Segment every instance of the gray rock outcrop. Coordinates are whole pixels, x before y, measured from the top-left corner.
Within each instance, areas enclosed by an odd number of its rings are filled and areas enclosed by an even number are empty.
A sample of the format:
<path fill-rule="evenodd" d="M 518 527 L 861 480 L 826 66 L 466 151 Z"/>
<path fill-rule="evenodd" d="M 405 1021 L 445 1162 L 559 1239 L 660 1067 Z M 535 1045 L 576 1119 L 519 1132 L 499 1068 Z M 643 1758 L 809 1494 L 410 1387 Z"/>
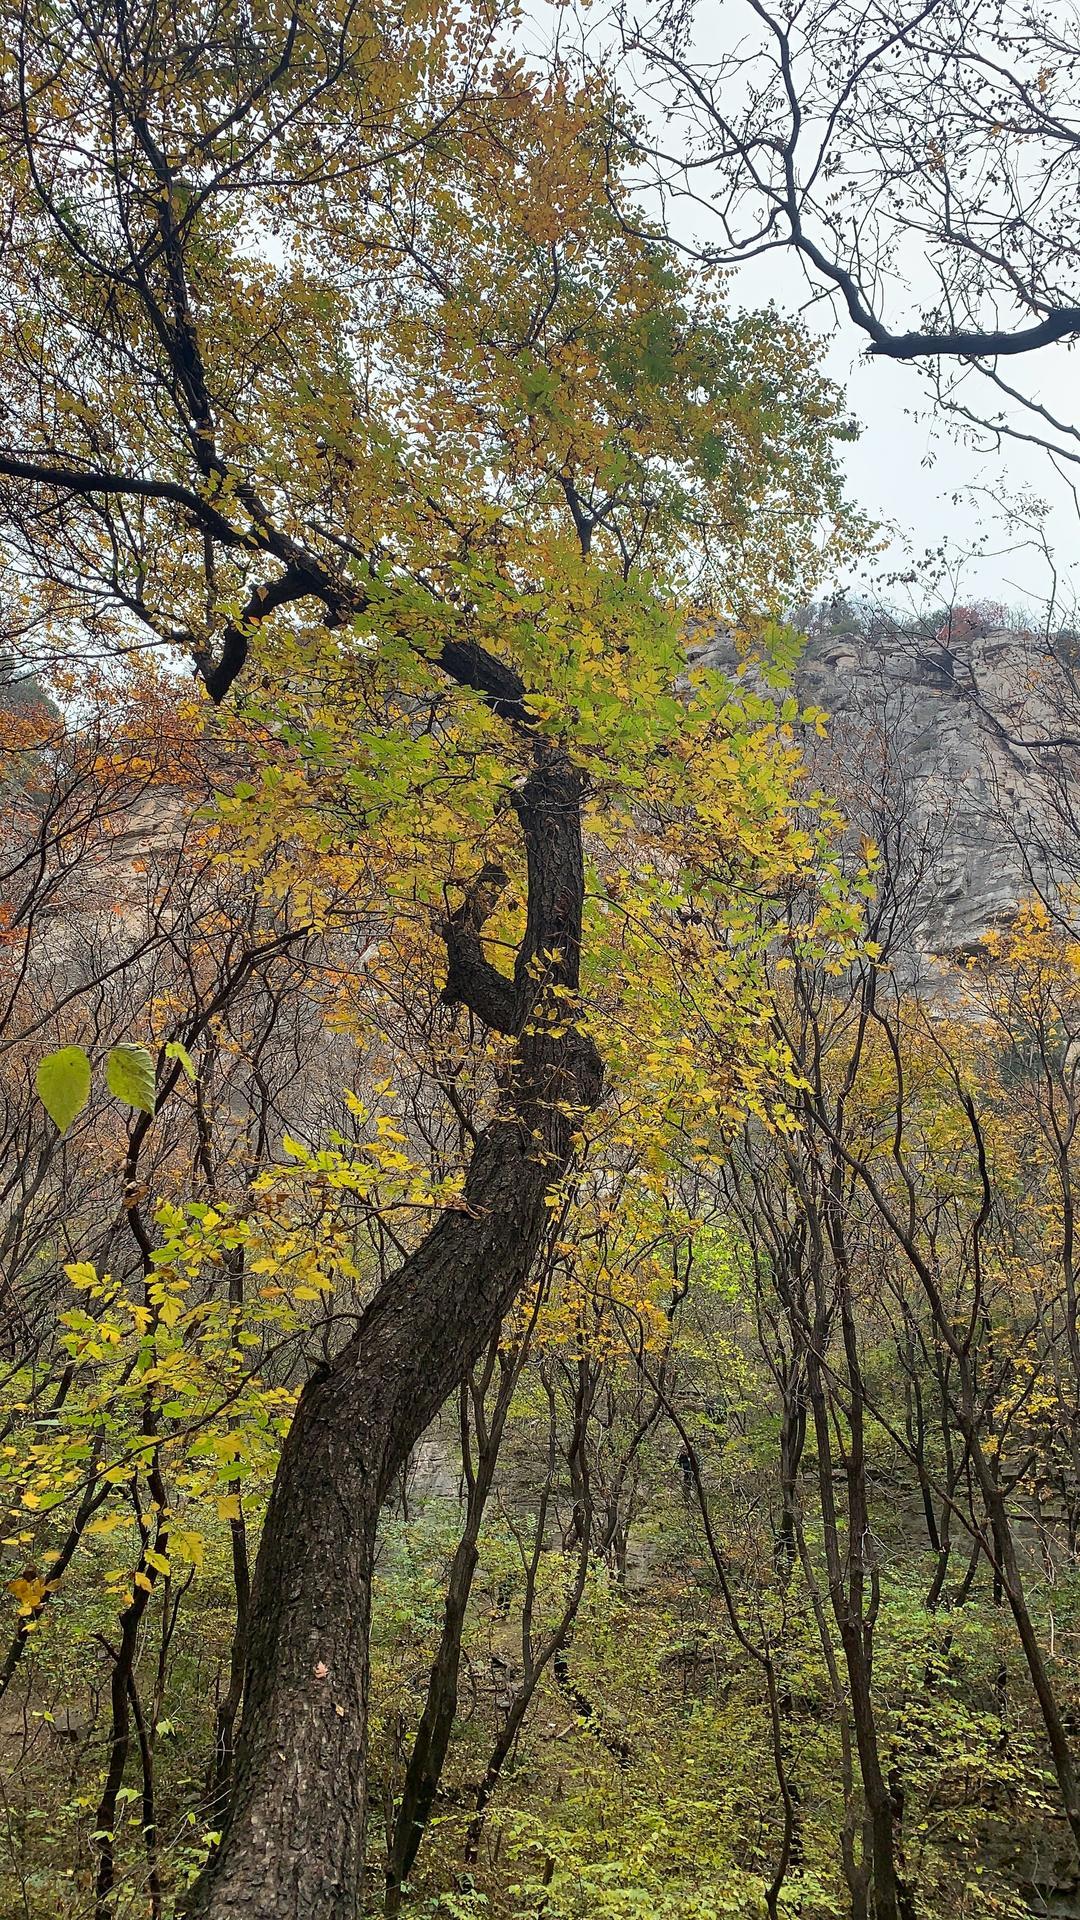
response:
<path fill-rule="evenodd" d="M 1080 811 L 1073 822 L 1070 795 L 1080 795 L 1080 765 L 1080 702 L 1069 641 L 1014 630 L 938 633 L 928 639 L 893 631 L 838 632 L 823 625 L 810 633 L 795 673 L 794 690 L 802 704 L 822 708 L 830 716 L 826 739 L 812 749 L 813 776 L 838 799 L 854 831 L 870 833 L 915 883 L 912 942 L 928 958 L 950 959 L 974 951 L 987 929 L 1008 921 L 1021 901 L 1038 889 L 1059 898 L 1061 886 L 1080 875 Z M 736 661 L 729 641 L 714 638 L 693 648 L 690 663 L 732 671 Z M 759 670 L 742 666 L 760 692 L 769 690 Z"/>

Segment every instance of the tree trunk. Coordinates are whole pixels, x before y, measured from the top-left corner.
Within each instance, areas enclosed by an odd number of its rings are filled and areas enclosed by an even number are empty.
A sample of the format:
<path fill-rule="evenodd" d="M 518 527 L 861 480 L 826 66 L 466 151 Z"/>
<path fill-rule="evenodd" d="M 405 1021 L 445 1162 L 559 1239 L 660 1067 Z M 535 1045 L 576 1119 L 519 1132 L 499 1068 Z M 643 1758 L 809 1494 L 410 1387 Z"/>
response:
<path fill-rule="evenodd" d="M 218 1855 L 192 1891 L 188 1911 L 217 1920 L 355 1920 L 361 1883 L 371 1575 L 380 1507 L 396 1472 L 440 1407 L 466 1376 L 527 1278 L 542 1235 L 549 1193 L 571 1164 L 577 1117 L 601 1097 L 602 1071 L 594 1046 L 568 1022 L 566 996 L 547 1001 L 549 988 L 577 990 L 584 885 L 580 825 L 581 777 L 557 748 L 537 742 L 533 770 L 516 802 L 528 863 L 527 926 L 512 981 L 492 967 L 481 950 L 481 928 L 505 880 L 486 868 L 444 928 L 448 954 L 447 996 L 514 1041 L 499 1113 L 477 1140 L 462 1196 L 372 1301 L 349 1344 L 303 1392 L 282 1453 L 254 1573 L 247 1674 L 230 1813 Z"/>

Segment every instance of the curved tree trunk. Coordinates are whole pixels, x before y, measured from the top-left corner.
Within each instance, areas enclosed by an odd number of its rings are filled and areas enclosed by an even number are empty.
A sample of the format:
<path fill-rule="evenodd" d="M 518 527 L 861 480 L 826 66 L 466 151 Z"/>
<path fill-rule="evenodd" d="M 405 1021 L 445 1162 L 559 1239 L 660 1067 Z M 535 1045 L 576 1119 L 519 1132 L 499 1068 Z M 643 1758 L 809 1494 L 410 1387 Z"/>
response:
<path fill-rule="evenodd" d="M 566 997 L 546 1003 L 549 988 L 577 988 L 584 884 L 580 825 L 581 777 L 557 748 L 536 742 L 533 771 L 516 801 L 529 864 L 527 926 L 512 982 L 482 955 L 481 930 L 505 877 L 486 868 L 444 929 L 448 955 L 446 995 L 515 1041 L 499 1113 L 477 1140 L 460 1204 L 448 1210 L 367 1309 L 353 1338 L 326 1371 L 305 1388 L 282 1453 L 255 1569 L 249 1631 L 247 1675 L 230 1814 L 217 1857 L 192 1891 L 188 1911 L 217 1920 L 355 1920 L 361 1883 L 371 1574 L 380 1508 L 395 1474 L 439 1408 L 464 1379 L 526 1280 L 544 1228 L 548 1194 L 570 1165 L 577 1117 L 600 1098 L 602 1075 L 596 1048 L 567 1022 Z"/>

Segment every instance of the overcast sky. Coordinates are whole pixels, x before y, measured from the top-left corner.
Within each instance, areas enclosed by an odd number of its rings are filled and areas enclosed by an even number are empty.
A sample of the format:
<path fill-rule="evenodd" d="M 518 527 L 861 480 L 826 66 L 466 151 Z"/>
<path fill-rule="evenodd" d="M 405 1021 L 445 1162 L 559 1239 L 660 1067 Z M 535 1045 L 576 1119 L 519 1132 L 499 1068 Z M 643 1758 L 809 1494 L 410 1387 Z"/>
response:
<path fill-rule="evenodd" d="M 924 375 L 916 368 L 866 355 L 864 336 L 822 301 L 805 318 L 823 336 L 826 369 L 843 388 L 862 431 L 859 440 L 844 453 L 854 499 L 896 532 L 891 546 L 878 564 L 882 574 L 911 560 L 921 568 L 923 554 L 945 541 L 958 557 L 981 548 L 962 564 L 956 598 L 1044 602 L 1052 588 L 1051 571 L 1040 544 L 1045 535 L 1058 575 L 1057 593 L 1064 618 L 1080 596 L 1080 519 L 1068 479 L 1056 471 L 1044 451 L 1005 438 L 998 447 L 966 445 L 935 408 Z M 1065 418 L 1080 421 L 1080 346 L 1045 349 L 1026 366 L 1027 385 Z M 737 296 L 749 304 L 771 299 L 793 311 L 804 305 L 810 291 L 793 252 L 742 269 L 736 279 Z M 1018 512 L 1004 517 L 994 500 L 1019 496 Z M 1034 501 L 1047 510 L 1022 524 Z M 1030 430 L 1032 423 L 1016 412 L 1016 425 Z M 1080 466 L 1073 483 L 1080 489 Z"/>
<path fill-rule="evenodd" d="M 890 546 L 874 563 L 874 576 L 883 583 L 890 572 L 912 564 L 933 591 L 924 555 L 944 543 L 956 559 L 955 600 L 987 598 L 1041 609 L 1054 593 L 1059 619 L 1071 618 L 1080 599 L 1080 513 L 1071 486 L 1080 490 L 1080 463 L 1058 473 L 1045 452 L 1006 437 L 996 448 L 985 435 L 982 445 L 966 444 L 936 408 L 921 370 L 867 355 L 865 337 L 823 300 L 806 308 L 811 291 L 795 253 L 786 249 L 738 270 L 732 291 L 735 304 L 760 305 L 771 299 L 786 312 L 802 312 L 807 324 L 822 335 L 825 367 L 846 393 L 848 406 L 862 428 L 861 438 L 844 453 L 853 498 L 891 532 Z M 1007 363 L 1010 379 L 1069 423 L 1080 422 L 1080 341 L 1073 347 L 1057 346 Z M 697 10 L 693 52 L 708 61 L 746 31 L 747 9 L 732 0 L 704 0 Z M 916 248 L 905 262 L 908 284 L 894 287 L 893 325 L 917 325 L 921 291 L 933 298 L 932 282 L 921 288 L 920 254 Z M 613 41 L 610 16 L 578 15 L 578 27 L 595 54 Z M 675 229 L 684 240 L 701 238 L 708 214 L 699 208 Z M 542 33 L 550 34 L 552 15 L 544 0 L 526 0 L 527 13 Z M 992 412 L 1000 397 L 973 377 L 970 403 Z M 1028 433 L 1039 426 L 1031 415 L 1014 409 L 1016 426 Z M 1021 503 L 1012 515 L 1001 511 L 1009 498 Z M 633 87 L 633 74 L 624 66 L 622 83 Z M 649 115 L 644 97 L 635 93 L 635 104 Z"/>

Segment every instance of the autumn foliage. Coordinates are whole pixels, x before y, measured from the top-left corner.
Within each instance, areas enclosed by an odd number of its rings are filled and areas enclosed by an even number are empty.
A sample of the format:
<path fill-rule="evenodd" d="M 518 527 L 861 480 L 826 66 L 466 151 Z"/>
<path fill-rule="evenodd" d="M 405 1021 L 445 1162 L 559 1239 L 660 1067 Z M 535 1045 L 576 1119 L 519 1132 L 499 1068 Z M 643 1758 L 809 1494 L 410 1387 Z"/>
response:
<path fill-rule="evenodd" d="M 0 75 L 5 370 L 0 499 L 5 544 L 0 937 L 4 1586 L 0 1738 L 17 1740 L 0 1877 L 3 1912 L 342 1920 L 377 1911 L 472 1916 L 1017 1915 L 1022 1869 L 1002 1856 L 977 1886 L 970 1863 L 1007 1800 L 1020 1853 L 1043 1824 L 1064 1859 L 1080 1827 L 1072 1760 L 1071 1597 L 1050 1609 L 1033 1564 L 1070 1594 L 1078 1539 L 1072 1196 L 1075 944 L 1045 900 L 990 942 L 941 1011 L 899 969 L 903 884 L 859 794 L 830 799 L 811 772 L 827 719 L 792 695 L 789 609 L 867 541 L 837 467 L 850 422 L 796 322 L 736 307 L 722 278 L 688 266 L 634 198 L 632 117 L 610 74 L 580 58 L 525 59 L 515 16 L 468 6 L 26 5 L 11 7 Z M 729 672 L 700 665 L 702 634 L 724 632 Z"/>

